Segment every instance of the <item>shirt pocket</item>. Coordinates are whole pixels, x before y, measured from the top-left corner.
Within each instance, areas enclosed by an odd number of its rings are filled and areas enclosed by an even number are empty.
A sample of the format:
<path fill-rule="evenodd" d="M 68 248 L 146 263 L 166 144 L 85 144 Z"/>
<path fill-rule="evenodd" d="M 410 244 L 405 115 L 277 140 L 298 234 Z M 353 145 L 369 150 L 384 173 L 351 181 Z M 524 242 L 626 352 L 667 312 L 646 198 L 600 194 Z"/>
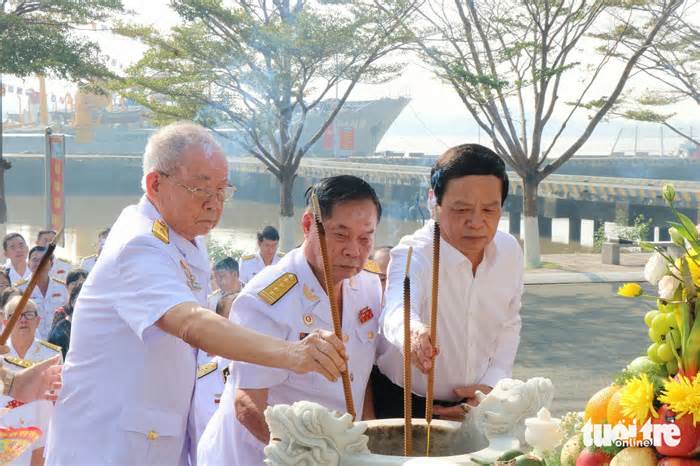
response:
<path fill-rule="evenodd" d="M 171 412 L 133 408 L 124 408 L 121 413 L 119 419 L 119 428 L 123 431 L 126 441 L 123 454 L 127 455 L 133 464 L 171 465 L 178 464 L 182 450 L 184 439 L 184 421 L 182 416 Z"/>

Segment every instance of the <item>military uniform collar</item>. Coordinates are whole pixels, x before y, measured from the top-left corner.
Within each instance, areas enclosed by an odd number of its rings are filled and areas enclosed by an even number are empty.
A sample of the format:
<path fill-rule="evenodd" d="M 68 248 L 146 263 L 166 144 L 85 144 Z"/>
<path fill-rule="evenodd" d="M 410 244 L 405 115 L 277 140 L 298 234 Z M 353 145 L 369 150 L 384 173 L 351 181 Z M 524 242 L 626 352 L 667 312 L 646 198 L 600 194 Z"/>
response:
<path fill-rule="evenodd" d="M 175 246 L 189 264 L 204 271 L 209 270 L 209 263 L 207 254 L 206 243 L 203 236 L 195 237 L 195 244 L 185 239 L 168 226 L 170 243 L 175 245 Z M 138 209 L 148 218 L 154 221 L 163 218 L 151 201 L 144 195 L 141 199 L 138 205 Z"/>

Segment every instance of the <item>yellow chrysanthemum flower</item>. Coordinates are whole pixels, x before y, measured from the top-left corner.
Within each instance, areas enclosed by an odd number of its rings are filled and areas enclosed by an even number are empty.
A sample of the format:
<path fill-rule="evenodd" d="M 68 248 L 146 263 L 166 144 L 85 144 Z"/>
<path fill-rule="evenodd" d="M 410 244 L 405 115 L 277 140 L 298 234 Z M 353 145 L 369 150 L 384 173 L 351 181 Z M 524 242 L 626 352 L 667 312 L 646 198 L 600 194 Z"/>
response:
<path fill-rule="evenodd" d="M 631 419 L 636 419 L 639 425 L 644 424 L 650 415 L 657 419 L 658 415 L 653 406 L 654 396 L 654 387 L 652 382 L 648 378 L 646 374 L 642 375 L 629 380 L 621 390 L 620 399 L 620 405 L 625 416 Z"/>
<path fill-rule="evenodd" d="M 700 378 L 696 378 L 692 381 L 684 376 L 679 376 L 675 379 L 669 379 L 664 382 L 664 388 L 663 392 L 659 397 L 659 401 L 668 405 L 671 410 L 680 418 L 687 414 L 692 414 L 694 423 L 700 422 Z"/>
<path fill-rule="evenodd" d="M 700 264 L 693 259 L 689 257 L 687 257 L 688 266 L 692 280 L 696 286 L 700 286 Z"/>
<path fill-rule="evenodd" d="M 625 297 L 632 298 L 640 296 L 643 292 L 642 287 L 637 283 L 626 283 L 618 289 L 617 295 Z"/>

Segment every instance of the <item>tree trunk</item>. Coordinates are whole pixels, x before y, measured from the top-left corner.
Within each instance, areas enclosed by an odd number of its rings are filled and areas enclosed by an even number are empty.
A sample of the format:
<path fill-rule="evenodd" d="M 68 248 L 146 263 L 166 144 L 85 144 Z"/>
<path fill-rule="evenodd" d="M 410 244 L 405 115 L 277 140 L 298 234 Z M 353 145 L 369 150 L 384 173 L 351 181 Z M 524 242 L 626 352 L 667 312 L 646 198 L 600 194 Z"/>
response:
<path fill-rule="evenodd" d="M 525 261 L 525 268 L 535 268 L 540 267 L 541 263 L 540 253 L 537 194 L 539 182 L 533 174 L 523 178 L 523 201 Z"/>
<path fill-rule="evenodd" d="M 279 250 L 287 252 L 294 248 L 296 244 L 295 238 L 299 228 L 298 222 L 295 222 L 294 217 L 293 190 L 294 181 L 296 176 L 283 173 L 279 179 L 280 185 L 280 208 L 279 229 L 280 237 Z"/>

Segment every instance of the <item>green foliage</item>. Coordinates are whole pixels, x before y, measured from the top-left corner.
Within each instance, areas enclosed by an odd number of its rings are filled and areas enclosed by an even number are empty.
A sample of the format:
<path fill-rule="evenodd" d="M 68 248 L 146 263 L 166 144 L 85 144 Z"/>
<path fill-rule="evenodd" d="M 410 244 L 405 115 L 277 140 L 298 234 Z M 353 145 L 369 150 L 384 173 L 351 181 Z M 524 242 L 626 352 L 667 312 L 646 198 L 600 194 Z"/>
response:
<path fill-rule="evenodd" d="M 628 225 L 626 218 L 617 213 L 615 223 L 619 226 L 624 228 L 619 228 L 618 235 L 619 239 L 637 242 L 643 242 L 649 235 L 653 221 L 652 219 L 646 220 L 643 214 L 641 214 L 635 218 L 632 225 Z M 607 241 L 605 230 L 605 226 L 601 225 L 594 233 L 594 251 L 599 252 L 601 251 L 603 243 Z"/>
<path fill-rule="evenodd" d="M 646 122 L 658 123 L 662 123 L 666 121 L 670 118 L 676 114 L 663 114 L 649 110 L 637 109 L 639 110 L 629 110 L 623 113 L 623 117 L 630 120 Z"/>
<path fill-rule="evenodd" d="M 76 80 L 103 78 L 110 76 L 110 72 L 102 61 L 97 43 L 78 35 L 75 30 L 79 28 L 85 28 L 87 24 L 104 21 L 123 11 L 121 0 L 53 0 L 38 2 L 3 2 L 3 7 L 0 11 L 0 73 L 22 76 L 38 73 Z"/>
<path fill-rule="evenodd" d="M 214 264 L 226 257 L 231 257 L 237 260 L 246 252 L 242 250 L 234 248 L 232 242 L 218 241 L 210 237 L 207 242 L 207 245 L 210 262 Z"/>

